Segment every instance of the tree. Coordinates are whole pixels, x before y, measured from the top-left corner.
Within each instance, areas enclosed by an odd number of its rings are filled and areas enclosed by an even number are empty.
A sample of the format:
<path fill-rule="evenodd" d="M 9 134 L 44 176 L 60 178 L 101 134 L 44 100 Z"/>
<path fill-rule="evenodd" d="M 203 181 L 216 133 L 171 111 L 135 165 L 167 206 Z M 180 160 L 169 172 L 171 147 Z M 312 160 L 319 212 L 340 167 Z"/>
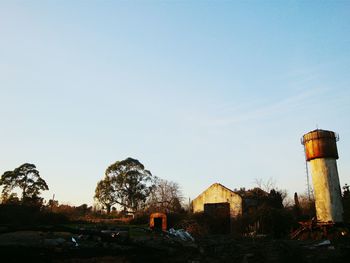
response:
<path fill-rule="evenodd" d="M 284 208 L 283 203 L 284 196 L 283 192 L 273 189 L 269 192 L 268 199 L 267 201 L 269 206 L 273 208 L 280 209 Z"/>
<path fill-rule="evenodd" d="M 34 164 L 25 163 L 20 166 L 12 171 L 7 171 L 1 176 L 0 183 L 3 187 L 2 194 L 4 196 L 10 196 L 10 194 L 14 189 L 18 188 L 21 190 L 22 198 L 22 203 L 29 202 L 36 202 L 40 200 L 39 196 L 41 191 L 48 190 L 49 189 L 44 179 L 41 178 L 39 172 Z"/>
<path fill-rule="evenodd" d="M 181 211 L 182 207 L 181 205 L 183 198 L 179 185 L 175 182 L 169 181 L 155 177 L 153 181 L 155 186 L 153 187 L 147 202 L 149 210 L 154 210 L 166 212 L 177 212 Z"/>
<path fill-rule="evenodd" d="M 95 199 L 106 208 L 107 212 L 107 214 L 109 214 L 113 205 L 117 203 L 118 199 L 117 193 L 115 187 L 115 178 L 106 175 L 104 179 L 99 181 L 95 190 Z"/>
<path fill-rule="evenodd" d="M 131 158 L 120 161 L 118 161 L 108 167 L 105 173 L 105 179 L 99 182 L 96 190 L 102 193 L 97 195 L 103 197 L 109 202 L 114 202 L 122 206 L 126 210 L 130 210 L 134 212 L 141 208 L 145 203 L 149 195 L 152 188 L 154 187 L 152 183 L 152 176 L 151 172 L 145 169 L 142 163 L 135 159 Z M 102 198 L 96 200 L 101 202 Z"/>
<path fill-rule="evenodd" d="M 18 198 L 16 193 L 10 193 L 12 194 L 7 193 L 3 193 L 1 197 L 1 203 L 6 204 L 19 204 L 20 202 L 19 198 Z"/>
<path fill-rule="evenodd" d="M 289 200 L 287 190 L 283 189 L 278 189 L 276 185 L 276 180 L 271 177 L 266 180 L 259 178 L 261 179 L 256 178 L 255 181 L 255 185 L 256 183 L 257 187 L 264 191 L 268 193 L 270 193 L 270 195 L 275 195 L 277 192 L 279 196 L 281 199 L 282 197 L 282 202 L 284 206 L 286 206 L 291 203 L 290 198 Z M 273 191 L 272 193 L 270 192 Z"/>
<path fill-rule="evenodd" d="M 343 188 L 343 197 L 342 195 L 343 202 L 343 207 L 344 211 L 343 218 L 344 216 L 344 221 L 348 223 L 350 222 L 350 189 L 349 185 L 345 184 L 342 188 Z"/>
<path fill-rule="evenodd" d="M 306 192 L 299 195 L 298 194 L 294 197 L 294 201 L 295 205 L 294 204 L 294 209 L 296 220 L 300 221 L 304 221 L 309 220 L 316 216 L 315 203 L 315 201 L 313 195 L 309 196 L 307 192 Z"/>

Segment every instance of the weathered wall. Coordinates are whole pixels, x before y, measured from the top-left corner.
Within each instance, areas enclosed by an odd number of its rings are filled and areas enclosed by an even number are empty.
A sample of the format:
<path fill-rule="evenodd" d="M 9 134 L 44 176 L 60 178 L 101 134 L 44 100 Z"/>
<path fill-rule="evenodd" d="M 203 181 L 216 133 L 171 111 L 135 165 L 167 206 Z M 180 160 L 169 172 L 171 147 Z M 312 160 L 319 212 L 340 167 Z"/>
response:
<path fill-rule="evenodd" d="M 200 212 L 204 211 L 204 203 L 219 203 L 228 202 L 230 205 L 230 213 L 231 217 L 235 217 L 242 214 L 242 197 L 237 194 L 233 192 L 221 185 L 217 183 L 212 185 L 195 199 L 193 200 L 192 204 L 193 208 L 193 212 Z"/>
<path fill-rule="evenodd" d="M 330 221 L 335 222 L 343 222 L 343 210 L 341 196 L 341 192 L 337 168 L 336 159 L 330 158 L 318 158 L 310 161 L 311 170 L 314 189 L 317 219 L 322 222 L 326 222 Z"/>

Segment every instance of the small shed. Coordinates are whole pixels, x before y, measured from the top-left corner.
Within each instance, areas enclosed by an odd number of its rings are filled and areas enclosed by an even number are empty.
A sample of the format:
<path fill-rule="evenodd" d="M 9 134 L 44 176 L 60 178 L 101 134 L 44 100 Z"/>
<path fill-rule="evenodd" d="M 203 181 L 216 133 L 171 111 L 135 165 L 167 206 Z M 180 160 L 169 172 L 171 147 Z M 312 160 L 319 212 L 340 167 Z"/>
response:
<path fill-rule="evenodd" d="M 162 213 L 158 212 L 156 213 L 152 213 L 150 216 L 150 222 L 149 224 L 151 229 L 155 230 L 159 230 L 166 231 L 167 229 L 167 217 L 165 213 Z"/>

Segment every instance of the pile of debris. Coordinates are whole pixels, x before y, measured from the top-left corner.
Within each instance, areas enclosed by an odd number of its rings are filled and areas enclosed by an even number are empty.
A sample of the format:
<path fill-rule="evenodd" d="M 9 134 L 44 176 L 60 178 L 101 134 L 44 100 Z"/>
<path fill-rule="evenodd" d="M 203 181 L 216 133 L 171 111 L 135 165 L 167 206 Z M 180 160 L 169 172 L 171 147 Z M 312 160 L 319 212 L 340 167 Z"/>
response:
<path fill-rule="evenodd" d="M 309 221 L 299 222 L 300 227 L 291 233 L 291 239 L 298 240 L 314 240 L 331 239 L 331 240 L 345 237 L 349 236 L 349 225 L 342 223 L 322 222 L 318 222 L 315 218 Z"/>
<path fill-rule="evenodd" d="M 194 239 L 191 234 L 182 229 L 170 229 L 166 231 L 152 231 L 148 228 L 138 227 L 110 227 L 94 228 L 75 228 L 56 230 L 32 230 L 10 231 L 0 234 L 0 252 L 2 261 L 7 262 L 122 262 L 149 262 L 153 261 L 170 263 L 177 262 L 281 262 L 303 262 L 308 263 L 321 261 L 326 262 L 345 262 L 350 256 L 350 243 L 348 239 L 340 240 L 305 241 L 293 240 L 274 240 L 267 237 L 256 240 L 256 238 L 235 238 L 231 235 L 213 235 Z"/>
<path fill-rule="evenodd" d="M 170 228 L 172 229 L 168 229 L 170 230 L 166 232 L 172 236 L 179 238 L 183 241 L 189 241 L 193 242 L 195 241 L 193 237 L 192 237 L 190 233 L 182 229 L 175 230 L 174 228 Z"/>

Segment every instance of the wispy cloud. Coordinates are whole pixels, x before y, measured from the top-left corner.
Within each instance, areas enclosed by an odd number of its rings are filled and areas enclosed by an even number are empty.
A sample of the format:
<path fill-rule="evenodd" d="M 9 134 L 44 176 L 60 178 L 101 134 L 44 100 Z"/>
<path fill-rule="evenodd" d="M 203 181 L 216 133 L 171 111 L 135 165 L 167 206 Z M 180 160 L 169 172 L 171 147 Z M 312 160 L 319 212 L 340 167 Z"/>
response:
<path fill-rule="evenodd" d="M 216 112 L 212 115 L 206 115 L 196 116 L 197 120 L 204 126 L 223 126 L 236 125 L 240 123 L 250 121 L 257 120 L 270 117 L 276 115 L 280 115 L 291 111 L 295 111 L 299 109 L 303 106 L 309 103 L 311 99 L 315 96 L 319 96 L 326 93 L 328 89 L 324 88 L 315 88 L 311 89 L 308 89 L 291 96 L 272 101 L 261 106 L 257 103 L 250 104 L 250 102 L 247 103 L 247 105 L 243 104 L 239 107 L 234 107 L 230 110 L 227 109 Z"/>

